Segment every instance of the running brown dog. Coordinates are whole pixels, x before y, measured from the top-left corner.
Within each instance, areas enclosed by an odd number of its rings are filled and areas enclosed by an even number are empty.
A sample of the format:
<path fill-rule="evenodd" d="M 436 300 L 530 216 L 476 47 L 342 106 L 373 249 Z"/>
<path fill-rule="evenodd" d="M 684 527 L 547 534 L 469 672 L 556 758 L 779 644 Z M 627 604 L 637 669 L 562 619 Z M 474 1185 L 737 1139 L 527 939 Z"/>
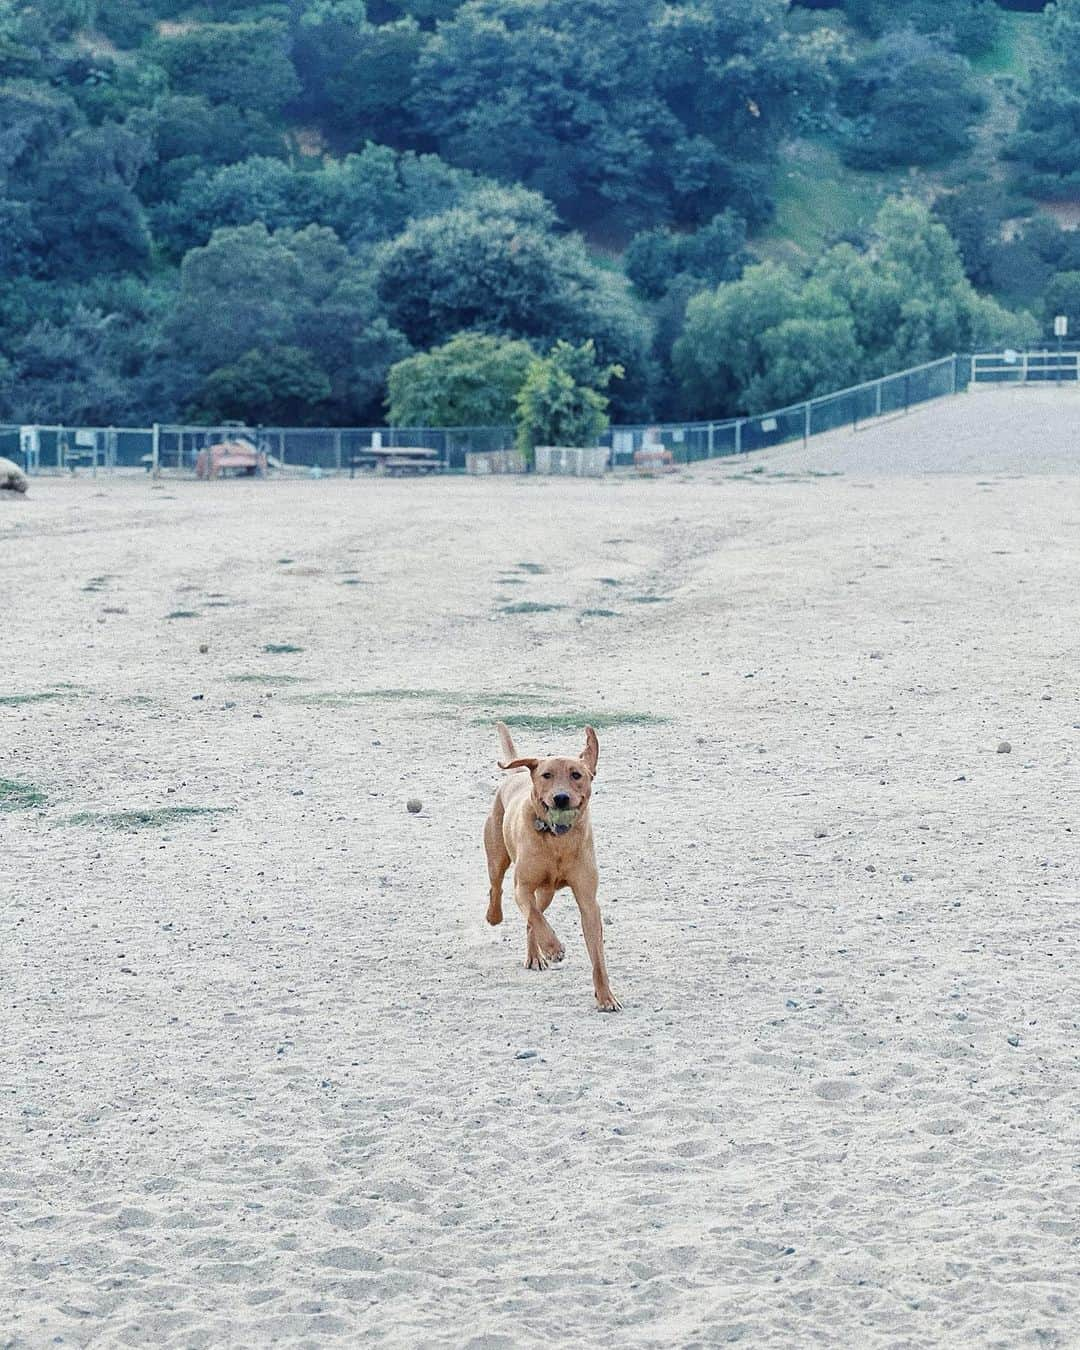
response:
<path fill-rule="evenodd" d="M 484 842 L 491 885 L 487 921 L 494 926 L 502 922 L 502 884 L 508 868 L 514 864 L 514 896 L 527 924 L 526 969 L 544 970 L 566 952 L 544 915 L 556 891 L 569 886 L 579 907 L 584 938 L 592 965 L 594 988 L 598 1009 L 611 1013 L 622 1006 L 611 990 L 605 963 L 601 915 L 596 899 L 598 879 L 588 807 L 598 759 L 598 741 L 593 727 L 586 727 L 586 745 L 579 758 L 519 758 L 506 725 L 496 724 L 503 756 L 500 767 L 514 772 L 501 784 L 484 828 Z"/>

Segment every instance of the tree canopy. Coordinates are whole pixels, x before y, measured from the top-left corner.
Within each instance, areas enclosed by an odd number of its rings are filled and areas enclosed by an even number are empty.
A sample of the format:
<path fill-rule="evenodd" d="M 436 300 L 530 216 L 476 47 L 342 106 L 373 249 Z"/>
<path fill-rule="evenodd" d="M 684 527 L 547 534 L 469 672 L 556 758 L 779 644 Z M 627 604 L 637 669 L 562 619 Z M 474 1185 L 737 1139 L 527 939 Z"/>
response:
<path fill-rule="evenodd" d="M 460 333 L 433 350 L 408 357 L 392 366 L 388 375 L 387 413 L 391 424 L 407 426 L 496 426 L 512 424 L 517 410 L 517 398 L 536 354 L 526 342 L 478 333 Z"/>
<path fill-rule="evenodd" d="M 697 295 L 689 303 L 684 333 L 674 346 L 673 362 L 688 406 L 701 416 L 759 412 L 819 395 L 855 382 L 947 355 L 1001 343 L 1022 346 L 1038 337 L 1038 325 L 1030 314 L 1014 315 L 992 300 L 979 296 L 964 275 L 959 253 L 947 231 L 920 203 L 907 199 L 887 203 L 876 218 L 874 252 L 863 255 L 847 243 L 831 248 L 805 278 L 778 264 L 767 263 L 749 269 L 740 280 Z"/>
<path fill-rule="evenodd" d="M 976 343 L 1028 340 L 1059 306 L 1071 315 L 1080 247 L 1046 212 L 1080 188 L 1080 0 L 1058 0 L 1018 32 L 990 0 L 841 0 L 812 8 L 779 0 L 188 0 L 0 0 L 0 420 L 136 422 L 231 415 L 255 421 L 359 422 L 424 411 L 424 420 L 509 416 L 527 351 L 535 396 L 573 384 L 608 400 L 604 414 L 629 422 L 758 408 Z M 586 350 L 600 371 L 622 370 L 601 388 L 583 376 Z M 902 197 L 872 221 L 883 197 Z"/>

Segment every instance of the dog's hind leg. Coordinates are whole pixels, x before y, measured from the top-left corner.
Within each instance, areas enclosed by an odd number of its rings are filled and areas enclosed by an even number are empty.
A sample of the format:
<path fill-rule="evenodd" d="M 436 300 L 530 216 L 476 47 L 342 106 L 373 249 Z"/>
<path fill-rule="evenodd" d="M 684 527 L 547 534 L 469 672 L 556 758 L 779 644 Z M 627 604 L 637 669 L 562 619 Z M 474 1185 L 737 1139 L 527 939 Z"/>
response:
<path fill-rule="evenodd" d="M 490 881 L 489 900 L 486 917 L 488 923 L 494 926 L 502 923 L 502 888 L 505 875 L 512 863 L 504 842 L 502 828 L 503 807 L 500 799 L 496 798 L 492 811 L 484 825 L 484 842 Z"/>

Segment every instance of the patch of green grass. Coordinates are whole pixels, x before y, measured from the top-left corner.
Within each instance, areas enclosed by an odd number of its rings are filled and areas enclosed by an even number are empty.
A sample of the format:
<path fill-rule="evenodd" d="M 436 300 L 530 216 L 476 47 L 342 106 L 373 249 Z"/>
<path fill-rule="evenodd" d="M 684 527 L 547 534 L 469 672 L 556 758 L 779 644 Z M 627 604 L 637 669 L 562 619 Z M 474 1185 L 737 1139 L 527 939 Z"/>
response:
<path fill-rule="evenodd" d="M 817 257 L 829 243 L 844 234 L 857 234 L 868 227 L 884 199 L 900 190 L 904 174 L 856 170 L 845 166 L 835 148 L 822 141 L 796 140 L 784 146 L 773 182 L 776 205 L 774 220 L 760 238 L 761 251 L 779 258 Z"/>
<path fill-rule="evenodd" d="M 187 610 L 173 610 L 164 617 L 169 620 L 194 618 L 199 617 L 199 612 Z"/>
<path fill-rule="evenodd" d="M 618 617 L 617 612 L 606 608 L 586 608 L 581 611 L 581 617 Z"/>
<path fill-rule="evenodd" d="M 535 731 L 584 729 L 587 725 L 599 729 L 621 726 L 647 726 L 667 723 L 670 719 L 666 717 L 644 712 L 602 712 L 584 713 L 551 711 L 547 713 L 513 713 L 505 715 L 502 719 L 507 726 L 518 729 Z M 474 719 L 475 724 L 482 724 L 483 719 Z"/>
<path fill-rule="evenodd" d="M 342 580 L 341 584 L 347 586 L 362 586 L 371 585 L 374 583 L 355 577 L 347 577 Z"/>
<path fill-rule="evenodd" d="M 53 690 L 22 694 L 0 695 L 0 706 L 15 706 L 24 704 L 62 699 L 71 696 L 72 691 L 68 689 L 55 689 Z"/>
<path fill-rule="evenodd" d="M 287 557 L 283 557 L 276 560 L 278 564 L 283 565 L 288 565 L 293 563 L 295 559 Z"/>
<path fill-rule="evenodd" d="M 599 583 L 607 586 L 614 587 L 621 585 L 622 583 L 619 579 L 610 577 L 601 577 L 596 579 Z"/>
<path fill-rule="evenodd" d="M 538 693 L 520 689 L 512 691 L 454 691 L 427 689 L 386 688 L 388 689 L 327 691 L 298 694 L 288 701 L 306 704 L 346 705 L 366 700 L 440 703 L 466 707 L 494 707 L 526 703 L 539 697 Z"/>
<path fill-rule="evenodd" d="M 240 673 L 230 675 L 226 678 L 231 682 L 244 683 L 254 683 L 270 685 L 288 685 L 309 682 L 303 677 L 286 674 L 264 673 Z"/>
<path fill-rule="evenodd" d="M 529 562 L 521 562 L 515 565 L 518 570 L 526 572 L 530 574 L 542 574 L 548 571 L 547 567 L 540 564 Z"/>
<path fill-rule="evenodd" d="M 268 643 L 262 647 L 263 652 L 271 654 L 288 654 L 299 653 L 305 651 L 302 647 L 286 643 Z"/>
<path fill-rule="evenodd" d="M 643 604 L 670 603 L 673 597 L 668 596 L 660 596 L 659 595 L 643 595 L 627 597 L 632 603 Z"/>
<path fill-rule="evenodd" d="M 1042 39 L 1045 21 L 1038 13 L 1005 12 L 999 13 L 997 34 L 993 47 L 970 60 L 973 71 L 983 76 L 1008 75 L 1020 80 L 1026 80 L 1037 57 L 1044 49 Z"/>
<path fill-rule="evenodd" d="M 30 808 L 44 805 L 47 799 L 45 792 L 33 785 L 13 780 L 0 779 L 0 811 L 10 811 Z"/>
<path fill-rule="evenodd" d="M 567 607 L 561 604 L 524 601 L 498 606 L 501 612 L 509 614 L 529 614 L 549 612 L 563 609 Z"/>
<path fill-rule="evenodd" d="M 145 808 L 111 812 L 81 812 L 67 818 L 63 823 L 73 825 L 87 825 L 92 827 L 119 830 L 135 830 L 147 828 L 160 828 L 198 817 L 212 816 L 235 811 L 233 807 L 199 807 L 176 806 L 172 807 Z"/>

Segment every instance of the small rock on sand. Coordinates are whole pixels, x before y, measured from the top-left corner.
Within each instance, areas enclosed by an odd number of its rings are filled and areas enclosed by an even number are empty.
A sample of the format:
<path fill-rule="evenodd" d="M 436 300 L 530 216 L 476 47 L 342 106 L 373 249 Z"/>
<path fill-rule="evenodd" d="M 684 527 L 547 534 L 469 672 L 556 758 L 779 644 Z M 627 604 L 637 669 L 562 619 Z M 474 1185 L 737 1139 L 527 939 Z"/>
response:
<path fill-rule="evenodd" d="M 409 813 L 416 814 L 421 812 L 422 808 L 422 802 L 416 798 L 410 798 L 407 802 L 407 809 Z"/>
<path fill-rule="evenodd" d="M 1006 754 L 1011 753 L 1011 745 L 1008 741 L 1003 741 L 998 744 L 997 749 L 997 754 Z"/>

